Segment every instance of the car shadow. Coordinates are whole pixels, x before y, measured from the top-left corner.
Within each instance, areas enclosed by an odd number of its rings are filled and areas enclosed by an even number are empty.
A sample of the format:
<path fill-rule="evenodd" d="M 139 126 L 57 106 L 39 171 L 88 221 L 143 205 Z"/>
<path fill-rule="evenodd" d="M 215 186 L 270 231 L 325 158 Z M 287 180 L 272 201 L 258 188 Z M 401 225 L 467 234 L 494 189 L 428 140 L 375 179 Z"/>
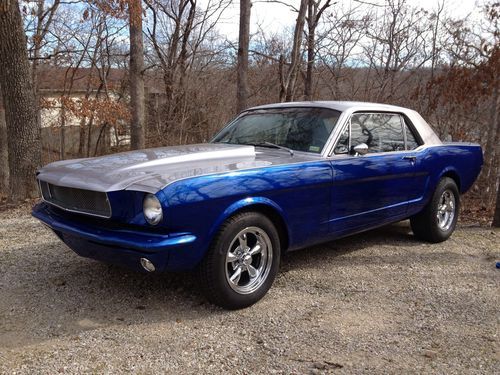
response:
<path fill-rule="evenodd" d="M 72 335 L 104 327 L 150 323 L 162 323 L 173 324 L 186 320 L 203 320 L 208 316 L 234 314 L 208 304 L 200 293 L 193 273 L 143 274 L 79 257 L 54 237 L 54 241 L 38 246 L 34 245 L 17 250 L 14 257 L 8 258 L 1 267 L 0 286 L 0 341 L 4 347 L 16 347 L 65 335 Z M 287 254 L 283 259 L 281 274 L 302 267 L 313 267 L 325 262 L 366 247 L 387 244 L 403 247 L 409 247 L 420 244 L 410 234 L 408 225 L 403 223 L 390 226 Z"/>
<path fill-rule="evenodd" d="M 367 247 L 375 247 L 380 245 L 405 248 L 409 248 L 422 245 L 422 241 L 416 238 L 411 231 L 408 221 L 404 221 L 393 224 L 384 226 L 368 231 L 345 237 L 296 251 L 287 252 L 284 256 L 281 266 L 281 271 L 285 272 L 290 269 L 305 267 L 314 267 L 315 259 L 322 262 L 329 261 L 350 253 L 361 250 Z"/>

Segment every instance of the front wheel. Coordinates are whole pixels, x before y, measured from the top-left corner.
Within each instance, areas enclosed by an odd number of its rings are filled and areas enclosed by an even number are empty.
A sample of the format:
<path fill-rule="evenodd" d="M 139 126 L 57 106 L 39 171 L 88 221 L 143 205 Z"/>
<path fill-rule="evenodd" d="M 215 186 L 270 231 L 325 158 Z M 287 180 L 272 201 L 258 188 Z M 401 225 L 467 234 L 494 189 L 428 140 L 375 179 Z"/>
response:
<path fill-rule="evenodd" d="M 456 226 L 460 205 L 460 197 L 458 188 L 454 180 L 445 176 L 440 180 L 431 200 L 421 212 L 410 218 L 411 227 L 416 236 L 427 241 L 436 243 L 444 241 L 450 237 Z"/>
<path fill-rule="evenodd" d="M 265 216 L 256 212 L 243 212 L 232 217 L 223 224 L 205 257 L 199 267 L 199 278 L 201 288 L 209 301 L 224 308 L 231 309 L 237 309 L 249 306 L 261 299 L 267 292 L 271 286 L 278 271 L 280 259 L 280 243 L 278 233 L 272 222 Z"/>

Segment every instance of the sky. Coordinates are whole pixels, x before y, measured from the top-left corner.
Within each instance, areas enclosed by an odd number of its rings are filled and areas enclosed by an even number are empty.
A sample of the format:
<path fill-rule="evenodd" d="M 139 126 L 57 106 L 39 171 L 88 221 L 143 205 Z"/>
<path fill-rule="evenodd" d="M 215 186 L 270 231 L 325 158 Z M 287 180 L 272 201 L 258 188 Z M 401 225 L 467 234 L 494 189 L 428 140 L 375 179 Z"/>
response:
<path fill-rule="evenodd" d="M 254 0 L 251 12 L 251 33 L 255 33 L 258 29 L 259 25 L 265 30 L 271 33 L 279 33 L 294 25 L 296 14 L 284 5 L 275 3 L 266 3 L 265 0 Z M 221 34 L 232 40 L 237 39 L 238 33 L 239 11 L 239 1 L 235 1 L 225 13 L 221 20 L 218 28 Z M 460 18 L 468 16 L 476 16 L 480 11 L 478 4 L 482 4 L 482 0 L 445 0 L 448 13 L 455 17 Z M 423 8 L 427 10 L 431 10 L 435 8 L 439 0 L 408 0 L 408 4 L 414 6 Z M 352 0 L 333 0 L 336 4 L 332 6 L 342 6 L 346 8 L 357 6 L 358 3 Z M 299 0 L 282 0 L 298 8 L 300 2 Z M 385 0 L 360 0 L 373 4 L 383 4 Z"/>

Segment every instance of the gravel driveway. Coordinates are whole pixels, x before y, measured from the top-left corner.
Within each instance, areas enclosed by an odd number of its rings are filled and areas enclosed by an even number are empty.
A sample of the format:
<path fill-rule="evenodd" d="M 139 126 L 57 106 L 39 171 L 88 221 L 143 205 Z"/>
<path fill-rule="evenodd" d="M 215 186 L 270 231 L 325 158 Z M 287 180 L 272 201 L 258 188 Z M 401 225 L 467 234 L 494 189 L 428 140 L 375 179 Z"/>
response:
<path fill-rule="evenodd" d="M 227 312 L 207 304 L 197 290 L 192 275 L 142 275 L 77 257 L 48 230 L 22 210 L 0 212 L 0 373 L 104 373 L 132 371 L 139 373 L 295 373 L 300 374 L 319 373 L 500 373 L 499 326 L 500 270 L 495 269 L 495 261 L 500 261 L 500 231 L 476 227 L 462 227 L 445 243 L 433 245 L 415 241 L 406 222 L 294 253 L 285 256 L 278 278 L 267 296 L 257 304 L 241 311 Z"/>

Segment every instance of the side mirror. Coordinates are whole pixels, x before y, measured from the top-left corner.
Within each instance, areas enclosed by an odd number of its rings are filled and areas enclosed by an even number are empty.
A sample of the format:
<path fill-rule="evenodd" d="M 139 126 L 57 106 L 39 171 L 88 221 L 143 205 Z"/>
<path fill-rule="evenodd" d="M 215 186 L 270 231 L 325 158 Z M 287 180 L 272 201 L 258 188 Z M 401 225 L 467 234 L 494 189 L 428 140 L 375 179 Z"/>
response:
<path fill-rule="evenodd" d="M 352 148 L 352 152 L 353 151 L 355 155 L 364 155 L 368 153 L 368 145 L 365 143 L 360 143 Z"/>

